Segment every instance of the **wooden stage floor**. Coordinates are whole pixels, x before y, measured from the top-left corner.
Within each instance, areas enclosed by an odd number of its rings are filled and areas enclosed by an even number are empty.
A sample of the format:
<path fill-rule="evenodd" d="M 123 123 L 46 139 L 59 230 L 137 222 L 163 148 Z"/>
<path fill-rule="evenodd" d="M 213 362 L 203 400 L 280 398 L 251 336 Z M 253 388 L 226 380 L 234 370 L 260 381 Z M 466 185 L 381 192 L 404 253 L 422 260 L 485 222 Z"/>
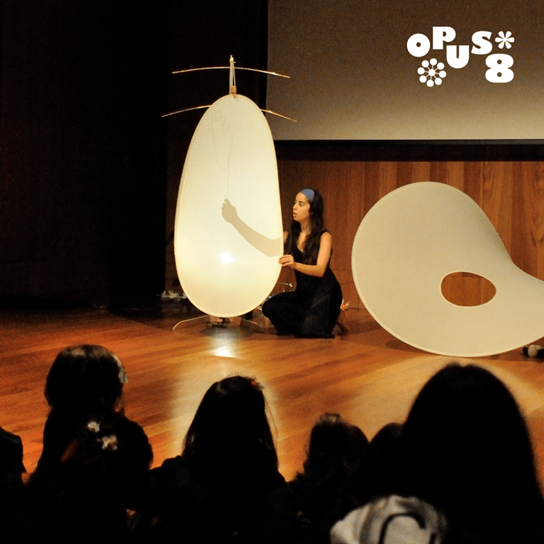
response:
<path fill-rule="evenodd" d="M 47 414 L 47 405 L 43 396 L 44 380 L 56 353 L 67 345 L 90 343 L 103 345 L 118 354 L 130 377 L 125 389 L 128 416 L 143 426 L 153 446 L 155 467 L 180 452 L 183 438 L 203 394 L 214 381 L 236 374 L 255 376 L 264 387 L 279 455 L 281 472 L 289 479 L 300 469 L 309 432 L 314 421 L 325 411 L 338 412 L 349 421 L 360 426 L 370 439 L 385 423 L 403 421 L 416 394 L 429 377 L 453 359 L 422 352 L 399 341 L 379 326 L 365 310 L 349 309 L 346 315 L 349 334 L 328 340 L 279 337 L 232 324 L 224 328 L 212 328 L 201 322 L 189 327 L 174 327 L 179 321 L 195 316 L 185 304 L 170 302 L 137 305 L 114 311 L 103 308 L 15 308 L 0 310 L 0 426 L 23 437 L 26 470 L 33 471 L 40 453 L 42 430 Z M 474 362 L 492 371 L 510 387 L 527 417 L 541 476 L 544 483 L 544 363 L 525 358 L 519 350 L 492 357 L 458 360 L 463 363 Z"/>

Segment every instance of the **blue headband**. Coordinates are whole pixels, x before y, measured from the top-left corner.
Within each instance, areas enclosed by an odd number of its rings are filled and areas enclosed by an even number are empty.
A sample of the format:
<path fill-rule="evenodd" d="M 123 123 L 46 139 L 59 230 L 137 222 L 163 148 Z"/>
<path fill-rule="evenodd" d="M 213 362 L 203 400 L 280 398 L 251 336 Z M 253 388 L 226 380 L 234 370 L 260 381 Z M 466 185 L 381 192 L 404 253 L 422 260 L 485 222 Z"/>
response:
<path fill-rule="evenodd" d="M 306 188 L 302 190 L 301 189 L 300 193 L 305 195 L 310 203 L 311 204 L 315 195 L 315 191 L 309 188 Z"/>

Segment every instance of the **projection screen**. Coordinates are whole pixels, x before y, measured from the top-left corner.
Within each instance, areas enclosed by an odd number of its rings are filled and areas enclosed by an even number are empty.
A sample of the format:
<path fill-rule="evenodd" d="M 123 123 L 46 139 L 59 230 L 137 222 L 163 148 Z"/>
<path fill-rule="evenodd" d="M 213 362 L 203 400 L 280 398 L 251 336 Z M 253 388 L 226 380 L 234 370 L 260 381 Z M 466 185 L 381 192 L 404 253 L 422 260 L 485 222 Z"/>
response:
<path fill-rule="evenodd" d="M 544 138 L 544 111 L 542 92 L 544 83 L 544 3 L 535 1 L 405 0 L 306 0 L 300 3 L 289 0 L 270 0 L 268 65 L 271 70 L 290 75 L 292 79 L 268 78 L 267 107 L 273 111 L 297 119 L 295 124 L 269 115 L 269 122 L 275 140 L 538 140 Z"/>

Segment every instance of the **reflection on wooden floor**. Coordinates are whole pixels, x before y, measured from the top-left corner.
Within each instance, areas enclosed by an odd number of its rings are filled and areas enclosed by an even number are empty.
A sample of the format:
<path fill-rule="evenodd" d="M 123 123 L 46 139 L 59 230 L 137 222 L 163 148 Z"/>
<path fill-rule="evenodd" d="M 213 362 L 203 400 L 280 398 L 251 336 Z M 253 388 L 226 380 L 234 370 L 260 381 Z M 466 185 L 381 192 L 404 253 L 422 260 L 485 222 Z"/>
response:
<path fill-rule="evenodd" d="M 308 433 L 314 421 L 325 411 L 338 412 L 351 422 L 360 426 L 370 439 L 384 424 L 393 421 L 402 422 L 416 394 L 428 378 L 452 359 L 422 352 L 399 341 L 380 327 L 365 310 L 349 309 L 346 316 L 349 334 L 329 340 L 279 337 L 232 324 L 222 328 L 211 328 L 200 320 L 193 326 L 172 328 L 181 320 L 191 316 L 173 302 L 161 306 L 129 308 L 116 313 L 103 309 L 10 310 L 0 312 L 0 425 L 23 438 L 26 469 L 33 470 L 41 451 L 41 436 L 47 410 L 42 390 L 48 369 L 58 351 L 67 345 L 83 343 L 102 344 L 121 357 L 129 376 L 126 388 L 127 415 L 143 426 L 153 446 L 155 466 L 180 452 L 182 440 L 204 391 L 215 381 L 234 374 L 255 376 L 264 387 L 274 427 L 282 474 L 289 479 L 301 468 Z M 544 363 L 524 358 L 520 350 L 492 357 L 480 358 L 474 361 L 491 370 L 511 388 L 527 417 L 544 482 Z"/>

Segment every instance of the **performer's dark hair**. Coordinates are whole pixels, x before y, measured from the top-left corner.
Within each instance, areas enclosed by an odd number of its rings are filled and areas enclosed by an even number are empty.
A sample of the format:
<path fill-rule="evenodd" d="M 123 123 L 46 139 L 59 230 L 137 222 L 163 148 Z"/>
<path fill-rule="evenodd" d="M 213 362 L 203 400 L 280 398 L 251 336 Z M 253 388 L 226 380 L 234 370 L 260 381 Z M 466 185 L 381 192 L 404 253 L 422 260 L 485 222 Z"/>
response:
<path fill-rule="evenodd" d="M 316 190 L 312 189 L 314 195 L 310 204 L 310 233 L 306 241 L 303 254 L 303 263 L 315 265 L 317 261 L 320 245 L 321 236 L 326 230 L 324 222 L 324 203 L 322 195 Z M 288 237 L 286 241 L 285 252 L 287 254 L 293 255 L 295 250 L 298 238 L 301 230 L 300 223 L 292 219 L 289 231 Z"/>

